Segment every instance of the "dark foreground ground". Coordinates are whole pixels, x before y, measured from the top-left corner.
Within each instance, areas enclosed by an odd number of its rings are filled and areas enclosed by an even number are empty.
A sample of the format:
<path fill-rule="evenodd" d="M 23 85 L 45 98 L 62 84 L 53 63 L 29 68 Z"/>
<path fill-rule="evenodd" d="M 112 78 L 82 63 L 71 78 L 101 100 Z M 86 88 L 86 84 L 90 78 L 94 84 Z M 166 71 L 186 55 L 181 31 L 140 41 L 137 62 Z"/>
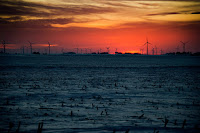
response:
<path fill-rule="evenodd" d="M 43 122 L 42 132 L 46 133 L 65 132 L 78 132 L 85 133 L 89 132 L 100 133 L 111 133 L 114 131 L 124 133 L 129 129 L 129 133 L 155 133 L 159 131 L 159 133 L 200 132 L 200 57 L 184 56 L 126 56 L 104 55 L 87 56 L 75 55 L 73 56 L 0 56 L 0 132 L 15 132 L 18 127 L 18 123 L 21 122 L 19 132 L 37 132 L 38 127 L 38 123 Z"/>

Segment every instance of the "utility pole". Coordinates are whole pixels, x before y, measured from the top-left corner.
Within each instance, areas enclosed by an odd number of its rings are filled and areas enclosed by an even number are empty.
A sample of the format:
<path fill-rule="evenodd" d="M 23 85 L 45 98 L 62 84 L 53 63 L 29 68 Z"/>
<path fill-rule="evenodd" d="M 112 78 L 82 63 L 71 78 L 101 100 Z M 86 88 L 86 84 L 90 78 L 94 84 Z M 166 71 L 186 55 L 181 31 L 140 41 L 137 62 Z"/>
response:
<path fill-rule="evenodd" d="M 3 48 L 4 50 L 3 52 L 5 55 L 6 51 L 6 44 L 5 40 L 2 40 Z"/>

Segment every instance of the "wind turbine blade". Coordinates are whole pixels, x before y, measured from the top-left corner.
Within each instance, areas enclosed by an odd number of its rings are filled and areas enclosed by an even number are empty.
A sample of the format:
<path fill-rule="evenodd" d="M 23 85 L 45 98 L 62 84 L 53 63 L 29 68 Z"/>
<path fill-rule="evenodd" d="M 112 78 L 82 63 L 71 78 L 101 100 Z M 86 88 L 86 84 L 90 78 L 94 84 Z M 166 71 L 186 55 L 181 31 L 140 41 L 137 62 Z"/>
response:
<path fill-rule="evenodd" d="M 149 43 L 147 44 L 151 44 L 151 45 L 153 44 Z"/>
<path fill-rule="evenodd" d="M 147 44 L 146 42 L 143 46 Z"/>
<path fill-rule="evenodd" d="M 180 42 L 184 44 L 184 42 L 180 41 Z"/>

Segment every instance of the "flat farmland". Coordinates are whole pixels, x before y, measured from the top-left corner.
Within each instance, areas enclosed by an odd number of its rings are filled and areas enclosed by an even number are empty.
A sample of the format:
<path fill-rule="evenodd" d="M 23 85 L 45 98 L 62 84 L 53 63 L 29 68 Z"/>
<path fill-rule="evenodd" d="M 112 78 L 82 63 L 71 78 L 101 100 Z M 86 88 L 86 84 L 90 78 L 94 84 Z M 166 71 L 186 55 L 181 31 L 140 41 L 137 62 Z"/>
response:
<path fill-rule="evenodd" d="M 84 133 L 88 132 L 101 133 L 111 133 L 115 131 L 120 133 L 124 133 L 127 131 L 137 133 L 155 133 L 159 131 L 160 133 L 195 132 L 199 132 L 200 122 L 200 57 L 190 56 L 149 56 L 117 55 L 71 55 L 67 56 L 57 55 L 52 56 L 34 55 L 32 56 L 9 55 L 0 57 L 0 132 L 16 132 L 20 121 L 20 125 L 19 132 L 37 132 L 38 127 L 38 123 L 43 122 L 42 132 L 46 133 L 63 132 L 79 132 Z"/>

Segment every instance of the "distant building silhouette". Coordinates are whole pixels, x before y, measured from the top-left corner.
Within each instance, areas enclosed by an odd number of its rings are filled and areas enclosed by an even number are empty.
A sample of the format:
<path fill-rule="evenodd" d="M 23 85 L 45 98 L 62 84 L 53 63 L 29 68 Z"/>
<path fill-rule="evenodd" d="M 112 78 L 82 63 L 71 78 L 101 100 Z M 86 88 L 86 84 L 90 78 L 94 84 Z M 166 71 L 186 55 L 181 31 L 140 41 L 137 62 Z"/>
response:
<path fill-rule="evenodd" d="M 122 52 L 115 52 L 115 54 L 120 54 L 121 56 Z"/>
<path fill-rule="evenodd" d="M 73 55 L 77 53 L 74 52 L 66 52 L 68 53 L 63 53 L 63 55 Z"/>
<path fill-rule="evenodd" d="M 108 54 L 108 52 L 102 52 L 99 54 Z"/>

